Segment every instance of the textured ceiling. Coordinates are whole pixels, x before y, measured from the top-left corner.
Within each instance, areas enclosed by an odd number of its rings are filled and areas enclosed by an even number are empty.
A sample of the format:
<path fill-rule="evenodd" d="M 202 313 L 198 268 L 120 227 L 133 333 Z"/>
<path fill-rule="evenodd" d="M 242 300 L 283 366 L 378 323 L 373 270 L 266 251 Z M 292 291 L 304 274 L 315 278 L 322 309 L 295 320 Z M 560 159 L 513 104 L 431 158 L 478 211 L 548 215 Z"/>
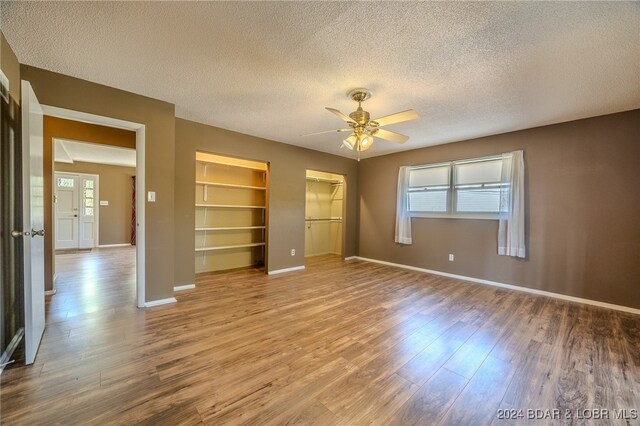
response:
<path fill-rule="evenodd" d="M 376 2 L 10 2 L 2 1 L 2 29 L 21 62 L 175 103 L 176 116 L 266 138 L 351 157 L 354 153 L 339 149 L 341 134 L 331 134 L 300 138 L 301 134 L 341 127 L 341 121 L 324 109 L 326 105 L 349 113 L 356 106 L 345 94 L 354 87 L 368 87 L 375 95 L 363 105 L 375 117 L 414 107 L 422 120 L 388 127 L 412 137 L 404 146 L 378 140 L 365 157 L 637 108 L 640 107 L 640 3 L 492 2 L 448 2 L 444 3 Z"/>

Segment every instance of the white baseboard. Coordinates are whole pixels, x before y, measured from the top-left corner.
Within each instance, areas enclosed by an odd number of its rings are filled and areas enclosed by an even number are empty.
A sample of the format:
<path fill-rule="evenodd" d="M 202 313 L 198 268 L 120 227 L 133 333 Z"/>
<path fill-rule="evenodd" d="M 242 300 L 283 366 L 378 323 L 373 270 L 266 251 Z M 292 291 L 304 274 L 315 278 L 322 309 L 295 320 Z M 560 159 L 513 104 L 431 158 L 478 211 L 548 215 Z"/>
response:
<path fill-rule="evenodd" d="M 120 244 L 115 244 L 99 245 L 96 247 L 101 248 L 118 247 L 132 246 L 131 245 L 130 243 L 122 243 Z"/>
<path fill-rule="evenodd" d="M 184 285 L 174 286 L 173 289 L 174 292 L 178 291 L 182 291 L 186 290 L 195 289 L 197 285 L 193 284 L 188 284 Z"/>
<path fill-rule="evenodd" d="M 353 259 L 390 266 L 447 277 L 487 285 L 544 296 L 575 302 L 611 309 L 625 312 L 640 315 L 640 309 L 633 308 L 624 306 L 566 295 L 514 285 L 497 282 L 438 271 L 374 259 L 357 256 L 354 256 L 346 259 Z"/>
<path fill-rule="evenodd" d="M 305 270 L 305 266 L 303 264 L 302 266 L 298 266 L 289 268 L 282 269 L 270 271 L 269 270 L 268 275 L 274 275 L 289 272 L 301 270 Z"/>
<path fill-rule="evenodd" d="M 357 260 L 360 258 L 357 256 L 352 256 L 348 257 L 345 257 L 345 261 Z M 364 260 L 364 258 L 361 259 Z"/>
<path fill-rule="evenodd" d="M 176 303 L 178 301 L 173 297 L 169 298 L 161 299 L 158 300 L 146 302 L 143 307 L 151 307 L 158 306 L 166 304 Z"/>

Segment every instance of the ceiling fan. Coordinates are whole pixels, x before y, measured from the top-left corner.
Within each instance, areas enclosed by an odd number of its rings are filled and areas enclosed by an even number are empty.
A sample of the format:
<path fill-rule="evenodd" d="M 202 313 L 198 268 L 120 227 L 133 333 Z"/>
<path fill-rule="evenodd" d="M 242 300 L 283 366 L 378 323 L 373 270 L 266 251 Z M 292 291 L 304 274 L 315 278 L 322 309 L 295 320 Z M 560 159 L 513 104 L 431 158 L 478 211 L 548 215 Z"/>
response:
<path fill-rule="evenodd" d="M 401 134 L 383 129 L 381 127 L 412 120 L 420 118 L 418 113 L 412 109 L 396 113 L 372 120 L 370 118 L 370 113 L 361 107 L 361 103 L 368 99 L 372 96 L 372 92 L 363 88 L 359 88 L 353 90 L 348 93 L 349 98 L 358 102 L 358 108 L 347 116 L 338 110 L 333 108 L 325 108 L 346 122 L 349 128 L 345 128 L 306 134 L 301 136 L 308 136 L 329 133 L 351 132 L 350 136 L 343 140 L 342 146 L 359 153 L 368 150 L 372 145 L 375 137 L 402 144 L 407 141 L 409 137 Z"/>

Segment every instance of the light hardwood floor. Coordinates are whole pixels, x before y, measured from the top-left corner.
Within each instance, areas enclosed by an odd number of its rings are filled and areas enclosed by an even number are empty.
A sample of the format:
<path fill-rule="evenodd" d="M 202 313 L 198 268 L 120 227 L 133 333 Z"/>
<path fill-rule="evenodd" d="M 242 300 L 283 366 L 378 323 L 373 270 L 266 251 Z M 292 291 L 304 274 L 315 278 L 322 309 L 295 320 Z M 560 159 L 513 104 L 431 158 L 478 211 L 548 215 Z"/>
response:
<path fill-rule="evenodd" d="M 58 260 L 58 292 L 48 304 L 48 326 L 35 366 L 12 368 L 1 375 L 2 420 L 4 424 L 239 424 L 477 424 L 498 423 L 497 409 L 549 409 L 574 410 L 640 408 L 640 316 L 372 264 L 359 262 L 346 263 L 330 255 L 308 260 L 307 270 L 269 277 L 258 270 L 244 270 L 198 277 L 197 289 L 177 294 L 178 304 L 136 310 L 132 249 L 106 249 L 88 254 L 74 254 Z M 638 420 L 610 420 L 604 424 L 638 424 Z"/>

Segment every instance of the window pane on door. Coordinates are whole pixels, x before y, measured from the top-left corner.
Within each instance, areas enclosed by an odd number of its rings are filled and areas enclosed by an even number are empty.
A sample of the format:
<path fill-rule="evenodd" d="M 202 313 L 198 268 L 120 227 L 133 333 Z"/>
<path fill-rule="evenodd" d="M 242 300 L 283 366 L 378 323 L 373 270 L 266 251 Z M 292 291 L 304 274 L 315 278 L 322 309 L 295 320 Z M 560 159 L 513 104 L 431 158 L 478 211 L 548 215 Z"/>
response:
<path fill-rule="evenodd" d="M 94 214 L 94 208 L 92 207 L 84 207 L 84 215 L 87 216 L 93 216 Z"/>
<path fill-rule="evenodd" d="M 72 178 L 64 178 L 60 177 L 58 178 L 57 179 L 57 186 L 61 188 L 73 188 L 74 186 L 74 179 Z"/>
<path fill-rule="evenodd" d="M 94 196 L 94 190 L 92 189 L 85 189 L 84 192 L 84 197 L 87 198 L 93 198 Z"/>
<path fill-rule="evenodd" d="M 84 201 L 84 205 L 87 207 L 94 207 L 94 199 L 92 198 L 85 198 Z"/>
<path fill-rule="evenodd" d="M 92 180 L 85 180 L 84 183 L 84 187 L 86 188 L 93 189 L 94 187 L 94 181 Z"/>

